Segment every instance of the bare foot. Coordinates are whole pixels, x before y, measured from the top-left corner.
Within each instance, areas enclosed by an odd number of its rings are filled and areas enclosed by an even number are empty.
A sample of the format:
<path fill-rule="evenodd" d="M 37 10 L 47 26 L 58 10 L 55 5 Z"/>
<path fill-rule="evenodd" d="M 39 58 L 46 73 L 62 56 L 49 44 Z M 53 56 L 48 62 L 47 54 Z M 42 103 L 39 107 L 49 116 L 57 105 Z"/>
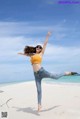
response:
<path fill-rule="evenodd" d="M 66 76 L 71 75 L 75 75 L 79 73 L 76 72 L 65 72 L 65 73 Z"/>
<path fill-rule="evenodd" d="M 65 72 L 66 77 L 67 75 L 71 75 L 71 72 Z"/>
<path fill-rule="evenodd" d="M 38 112 L 40 112 L 42 107 L 40 106 L 42 105 L 38 105 Z"/>

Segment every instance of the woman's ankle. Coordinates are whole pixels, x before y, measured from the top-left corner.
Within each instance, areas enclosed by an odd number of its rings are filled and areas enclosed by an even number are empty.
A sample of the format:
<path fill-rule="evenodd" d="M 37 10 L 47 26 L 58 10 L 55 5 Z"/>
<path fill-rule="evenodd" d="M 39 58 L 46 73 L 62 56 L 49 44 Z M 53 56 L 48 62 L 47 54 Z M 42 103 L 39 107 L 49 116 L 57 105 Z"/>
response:
<path fill-rule="evenodd" d="M 65 76 L 71 75 L 71 72 L 65 72 Z"/>
<path fill-rule="evenodd" d="M 42 108 L 41 104 L 38 104 L 38 112 L 42 111 L 41 110 L 41 106 Z"/>

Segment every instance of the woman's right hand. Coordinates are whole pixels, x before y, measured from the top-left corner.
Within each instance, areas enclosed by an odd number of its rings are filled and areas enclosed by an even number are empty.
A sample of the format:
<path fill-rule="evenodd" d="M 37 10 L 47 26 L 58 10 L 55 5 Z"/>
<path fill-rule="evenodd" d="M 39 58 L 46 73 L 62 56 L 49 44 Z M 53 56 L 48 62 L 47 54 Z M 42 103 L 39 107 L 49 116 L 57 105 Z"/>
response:
<path fill-rule="evenodd" d="M 18 54 L 22 55 L 24 53 L 19 52 Z"/>
<path fill-rule="evenodd" d="M 26 56 L 28 56 L 30 55 L 19 52 L 18 54 Z"/>

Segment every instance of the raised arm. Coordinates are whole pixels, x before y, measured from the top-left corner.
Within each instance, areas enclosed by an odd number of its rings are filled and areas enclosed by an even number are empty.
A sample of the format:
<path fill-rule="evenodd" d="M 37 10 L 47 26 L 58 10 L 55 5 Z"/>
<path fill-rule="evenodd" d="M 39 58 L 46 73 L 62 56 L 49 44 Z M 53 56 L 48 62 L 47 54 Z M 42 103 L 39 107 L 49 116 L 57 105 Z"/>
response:
<path fill-rule="evenodd" d="M 44 54 L 46 46 L 48 42 L 48 40 L 51 34 L 51 32 L 48 32 L 46 36 L 46 38 L 43 45 L 42 54 Z"/>

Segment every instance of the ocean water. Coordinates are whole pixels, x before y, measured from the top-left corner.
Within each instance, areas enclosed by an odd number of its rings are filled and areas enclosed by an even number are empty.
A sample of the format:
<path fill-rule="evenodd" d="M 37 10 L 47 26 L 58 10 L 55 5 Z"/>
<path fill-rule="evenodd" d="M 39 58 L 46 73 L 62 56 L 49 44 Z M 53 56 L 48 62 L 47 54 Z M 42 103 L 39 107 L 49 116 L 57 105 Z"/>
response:
<path fill-rule="evenodd" d="M 48 78 L 49 79 L 44 79 L 45 82 L 50 83 L 80 83 L 80 76 L 64 76 L 62 77 L 57 80 L 52 79 Z"/>
<path fill-rule="evenodd" d="M 44 78 L 42 81 L 47 83 L 54 84 L 54 83 L 59 84 L 67 84 L 65 83 L 70 84 L 68 83 L 73 84 L 80 84 L 80 76 L 64 76 L 62 77 L 57 80 L 48 78 Z M 25 80 L 21 81 L 19 81 L 19 80 L 15 82 L 16 81 L 12 82 L 6 82 L 0 83 L 0 87 L 9 85 L 14 84 L 26 82 L 34 81 L 35 79 L 30 80 L 32 79 L 29 80 L 28 78 L 27 80 L 23 81 Z"/>

